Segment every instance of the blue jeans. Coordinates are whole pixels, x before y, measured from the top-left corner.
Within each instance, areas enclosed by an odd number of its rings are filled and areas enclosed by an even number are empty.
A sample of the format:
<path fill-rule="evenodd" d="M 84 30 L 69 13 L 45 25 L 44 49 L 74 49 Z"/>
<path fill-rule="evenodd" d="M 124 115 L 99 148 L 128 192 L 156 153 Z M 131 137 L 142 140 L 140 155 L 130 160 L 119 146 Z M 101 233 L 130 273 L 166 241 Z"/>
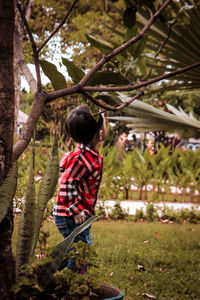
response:
<path fill-rule="evenodd" d="M 75 224 L 74 218 L 72 217 L 54 216 L 54 220 L 57 227 L 60 232 L 63 236 L 65 238 L 69 236 L 75 228 L 79 226 L 79 224 Z M 92 245 L 92 242 L 90 232 L 90 227 L 89 227 L 86 229 L 75 238 L 74 242 L 76 243 L 81 240 L 82 241 L 90 245 Z M 68 263 L 66 260 L 62 262 L 60 268 L 59 266 L 59 270 L 61 270 L 65 267 L 67 266 L 69 270 L 75 271 L 75 264 L 73 260 L 70 260 Z M 89 217 L 90 216 L 87 216 L 87 220 Z"/>

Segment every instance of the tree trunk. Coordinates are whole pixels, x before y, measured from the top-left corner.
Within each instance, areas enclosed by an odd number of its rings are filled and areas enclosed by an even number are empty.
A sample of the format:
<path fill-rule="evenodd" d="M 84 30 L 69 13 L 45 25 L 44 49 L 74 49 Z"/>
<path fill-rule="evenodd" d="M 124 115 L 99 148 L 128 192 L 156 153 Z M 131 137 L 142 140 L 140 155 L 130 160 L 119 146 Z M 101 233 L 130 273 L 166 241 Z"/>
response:
<path fill-rule="evenodd" d="M 145 199 L 143 199 L 148 201 L 148 196 L 147 183 L 145 186 L 145 191 L 144 195 Z"/>
<path fill-rule="evenodd" d="M 129 190 L 126 186 L 125 188 L 125 199 L 128 200 L 129 198 Z"/>
<path fill-rule="evenodd" d="M 6 176 L 11 165 L 12 159 L 13 140 L 14 120 L 14 85 L 13 62 L 13 45 L 14 23 L 14 0 L 0 0 L 0 61 L 0 185 L 2 184 Z"/>
<path fill-rule="evenodd" d="M 140 188 L 139 195 L 139 200 L 143 200 L 143 185 L 144 187 L 143 183 Z"/>
<path fill-rule="evenodd" d="M 15 263 L 12 252 L 11 243 L 11 238 L 13 230 L 13 218 L 12 207 L 10 207 L 8 212 L 6 216 L 3 220 L 0 225 L 0 283 L 1 299 L 8 300 L 12 299 L 11 288 L 15 280 Z"/>
<path fill-rule="evenodd" d="M 0 185 L 2 184 L 7 174 L 12 163 L 13 136 L 14 128 L 14 85 L 13 62 L 13 47 L 14 25 L 14 0 L 0 0 L 0 77 Z M 0 224 L 0 289 L 1 299 L 12 299 L 11 294 L 11 287 L 14 281 L 14 277 L 15 268 L 11 245 L 11 238 L 13 227 L 13 220 L 12 209 L 10 208 L 6 216 Z"/>

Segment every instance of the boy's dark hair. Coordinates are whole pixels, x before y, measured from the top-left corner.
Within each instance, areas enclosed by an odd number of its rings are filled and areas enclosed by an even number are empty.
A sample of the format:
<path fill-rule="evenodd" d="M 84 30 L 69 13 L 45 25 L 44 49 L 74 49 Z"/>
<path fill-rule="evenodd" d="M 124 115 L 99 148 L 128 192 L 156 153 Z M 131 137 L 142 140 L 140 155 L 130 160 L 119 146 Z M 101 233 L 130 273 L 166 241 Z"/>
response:
<path fill-rule="evenodd" d="M 75 142 L 82 143 L 86 145 L 92 140 L 94 136 L 100 129 L 103 123 L 103 119 L 101 113 L 98 122 L 96 122 L 96 121 L 90 112 L 87 106 L 85 105 L 80 105 L 71 111 L 68 115 L 66 121 L 66 131 L 68 134 Z"/>

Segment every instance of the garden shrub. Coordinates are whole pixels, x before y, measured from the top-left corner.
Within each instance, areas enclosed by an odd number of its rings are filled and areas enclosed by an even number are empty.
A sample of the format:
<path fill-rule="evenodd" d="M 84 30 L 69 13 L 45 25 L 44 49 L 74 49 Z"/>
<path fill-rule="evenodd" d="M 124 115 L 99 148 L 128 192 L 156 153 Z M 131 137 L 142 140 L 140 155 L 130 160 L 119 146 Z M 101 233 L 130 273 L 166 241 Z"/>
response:
<path fill-rule="evenodd" d="M 158 219 L 158 214 L 157 210 L 154 206 L 154 204 L 150 203 L 149 202 L 146 206 L 146 219 L 151 222 Z"/>
<path fill-rule="evenodd" d="M 173 222 L 177 221 L 177 223 L 181 223 L 182 222 L 180 217 L 180 213 L 177 211 L 175 211 L 175 210 L 165 206 L 164 207 L 161 211 L 161 220 L 166 220 L 173 221 Z"/>
<path fill-rule="evenodd" d="M 166 206 L 162 207 L 163 208 L 153 205 L 155 204 L 151 203 L 146 204 L 146 209 L 140 208 L 142 209 L 136 209 L 135 215 L 131 216 L 122 208 L 119 201 L 116 201 L 116 202 L 111 212 L 110 214 L 109 212 L 109 217 L 114 220 L 123 220 L 127 219 L 129 221 L 146 221 L 151 222 L 159 220 L 162 221 L 166 221 L 179 223 L 179 224 L 184 222 L 185 221 L 190 223 L 197 224 L 200 220 L 200 213 L 197 209 L 193 208 L 191 210 L 187 208 L 185 210 L 184 208 L 177 210 L 170 208 Z"/>
<path fill-rule="evenodd" d="M 105 204 L 99 203 L 98 204 L 95 209 L 95 213 L 99 216 L 100 219 L 105 219 L 107 215 L 106 213 L 106 209 L 104 205 Z"/>
<path fill-rule="evenodd" d="M 109 213 L 109 217 L 114 220 L 123 220 L 128 217 L 128 213 L 126 212 L 125 211 L 121 206 L 120 201 L 116 201 L 111 213 Z"/>
<path fill-rule="evenodd" d="M 136 212 L 134 216 L 134 221 L 145 220 L 146 218 L 145 214 L 142 208 L 140 209 L 136 209 Z"/>

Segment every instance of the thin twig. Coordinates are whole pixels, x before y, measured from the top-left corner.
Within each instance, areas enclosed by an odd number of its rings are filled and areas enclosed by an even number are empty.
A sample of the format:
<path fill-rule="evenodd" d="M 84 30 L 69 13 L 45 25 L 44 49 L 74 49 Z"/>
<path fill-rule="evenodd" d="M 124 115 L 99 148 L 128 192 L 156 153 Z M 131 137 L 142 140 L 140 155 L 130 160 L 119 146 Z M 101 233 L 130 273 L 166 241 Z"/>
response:
<path fill-rule="evenodd" d="M 171 33 L 172 26 L 171 22 L 169 28 L 169 29 L 166 40 L 165 40 L 159 48 L 155 55 L 153 62 L 147 75 L 140 80 L 141 82 L 146 80 L 152 73 L 153 67 L 155 64 L 156 60 L 158 56 L 161 52 L 163 48 L 164 48 L 168 41 Z"/>
<path fill-rule="evenodd" d="M 150 17 L 154 16 L 153 15 L 153 12 L 152 11 L 148 6 L 144 5 L 147 10 L 149 11 Z"/>
<path fill-rule="evenodd" d="M 38 92 L 40 92 L 42 91 L 42 87 L 40 71 L 38 55 L 37 50 L 36 44 L 35 42 L 32 34 L 27 21 L 25 17 L 24 13 L 18 1 L 17 6 L 17 7 L 20 13 L 22 19 L 26 28 L 29 38 L 30 39 L 33 51 L 33 55 L 35 66 L 36 73 L 37 79 L 37 84 Z"/>
<path fill-rule="evenodd" d="M 66 21 L 68 17 L 72 11 L 78 1 L 79 0 L 75 0 L 71 7 L 67 13 L 65 17 L 61 23 L 59 25 L 53 32 L 46 40 L 37 51 L 38 54 L 49 41 L 59 30 L 64 24 Z"/>

